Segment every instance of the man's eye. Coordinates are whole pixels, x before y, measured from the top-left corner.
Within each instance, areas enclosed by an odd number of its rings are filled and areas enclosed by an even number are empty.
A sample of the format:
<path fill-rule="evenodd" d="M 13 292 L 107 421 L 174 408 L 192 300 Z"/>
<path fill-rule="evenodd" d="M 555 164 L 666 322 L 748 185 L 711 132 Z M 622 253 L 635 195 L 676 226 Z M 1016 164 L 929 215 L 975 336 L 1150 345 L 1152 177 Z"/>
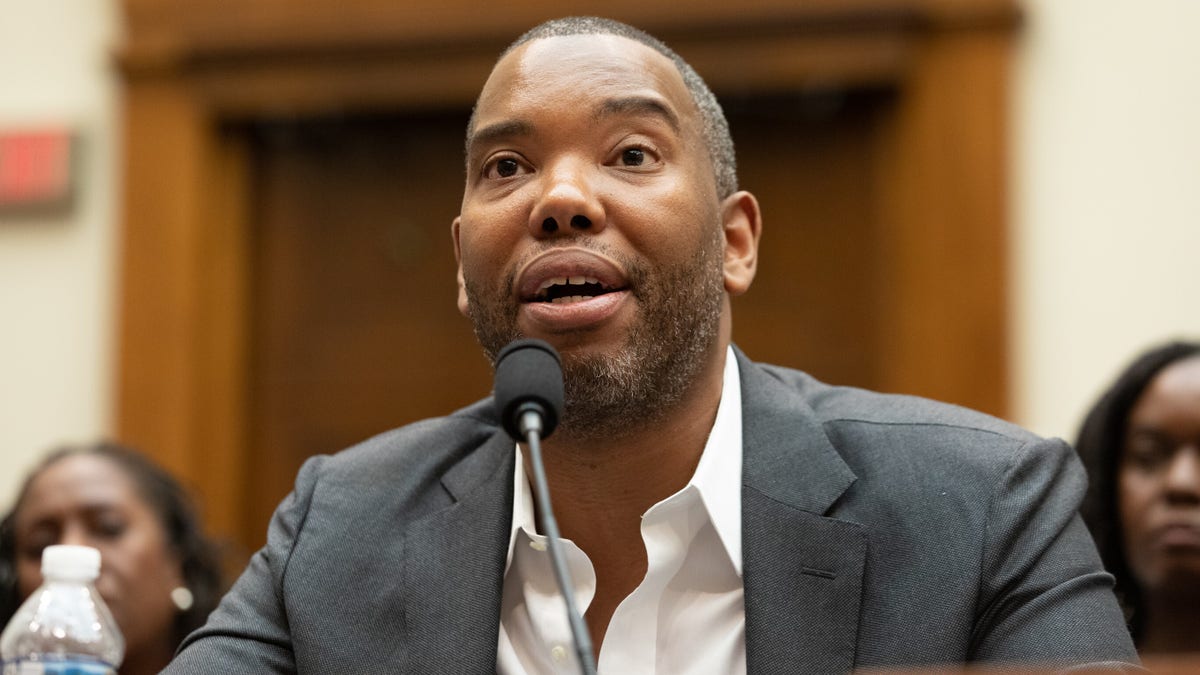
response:
<path fill-rule="evenodd" d="M 627 148 L 622 153 L 622 163 L 626 166 L 641 166 L 645 161 L 645 151 L 639 148 Z"/>
<path fill-rule="evenodd" d="M 494 162 L 490 169 L 486 172 L 489 176 L 501 178 L 507 178 L 517 175 L 520 170 L 520 164 L 516 159 L 510 158 L 502 158 Z"/>
<path fill-rule="evenodd" d="M 502 177 L 510 177 L 516 174 L 519 167 L 516 161 L 511 159 L 502 159 L 497 164 L 497 172 Z"/>

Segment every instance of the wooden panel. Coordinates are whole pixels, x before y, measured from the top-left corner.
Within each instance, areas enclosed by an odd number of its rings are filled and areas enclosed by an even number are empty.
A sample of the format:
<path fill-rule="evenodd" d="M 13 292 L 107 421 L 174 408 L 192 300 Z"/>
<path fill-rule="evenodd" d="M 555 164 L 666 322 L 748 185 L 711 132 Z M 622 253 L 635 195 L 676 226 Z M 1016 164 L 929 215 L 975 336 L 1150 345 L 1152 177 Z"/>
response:
<path fill-rule="evenodd" d="M 255 240 L 257 268 L 251 390 L 254 488 L 248 516 L 258 538 L 275 505 L 290 490 L 298 465 L 310 455 L 336 451 L 398 425 L 428 417 L 440 416 L 489 394 L 492 374 L 466 319 L 458 313 L 450 223 L 461 201 L 463 173 L 461 149 L 468 109 L 448 113 L 371 119 L 343 119 L 258 125 Z"/>
<path fill-rule="evenodd" d="M 874 158 L 880 121 L 891 107 L 893 97 L 886 91 L 857 93 L 834 90 L 803 95 L 742 98 L 725 104 L 738 151 L 740 184 L 759 198 L 764 220 L 758 275 L 749 293 L 733 300 L 735 341 L 755 359 L 803 369 L 828 382 L 870 387 L 881 384 L 877 340 L 879 329 L 878 252 L 875 216 Z"/>
<path fill-rule="evenodd" d="M 241 486 L 245 453 L 246 291 L 246 157 L 237 139 L 222 133 L 186 88 L 169 81 L 146 82 L 127 94 L 124 240 L 122 255 L 118 437 L 148 452 L 205 497 L 205 515 L 215 531 L 229 534 L 242 519 Z"/>
<path fill-rule="evenodd" d="M 1004 416 L 1007 410 L 1007 247 L 1005 233 L 1007 106 L 1005 68 L 1008 41 L 1002 36 L 969 33 L 934 35 L 922 47 L 918 66 L 903 86 L 896 113 L 889 118 L 878 158 L 880 243 L 884 246 L 880 284 L 886 295 L 878 308 L 886 337 L 879 353 L 884 367 L 881 388 L 934 397 Z"/>

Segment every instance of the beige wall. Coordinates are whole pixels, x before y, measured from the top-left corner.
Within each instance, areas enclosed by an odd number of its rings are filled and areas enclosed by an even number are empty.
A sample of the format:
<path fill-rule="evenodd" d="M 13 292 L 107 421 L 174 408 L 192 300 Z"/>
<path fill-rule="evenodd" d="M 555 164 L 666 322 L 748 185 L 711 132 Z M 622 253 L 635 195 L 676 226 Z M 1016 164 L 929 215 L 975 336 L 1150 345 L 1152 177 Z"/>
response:
<path fill-rule="evenodd" d="M 108 0 L 0 0 L 0 129 L 16 129 L 28 125 L 59 124 L 77 131 L 82 139 L 76 207 L 68 217 L 16 219 L 0 215 L 0 508 L 6 508 L 27 466 L 48 447 L 61 442 L 93 439 L 110 428 L 112 364 L 115 183 L 114 83 L 108 51 L 115 38 L 115 6 Z"/>
<path fill-rule="evenodd" d="M 1101 386 L 1132 353 L 1160 337 L 1184 334 L 1200 337 L 1200 278 L 1195 257 L 1200 248 L 1200 79 L 1200 3 L 1190 0 L 1029 0 L 1027 25 L 1019 48 L 1012 111 L 1015 131 L 1013 174 L 1014 261 L 1013 280 L 1014 410 L 1018 421 L 1041 433 L 1071 436 L 1081 414 Z M 115 89 L 108 50 L 118 31 L 115 4 L 106 0 L 0 0 L 0 128 L 49 121 L 79 129 L 84 141 L 79 206 L 70 217 L 49 221 L 0 221 L 0 505 L 7 505 L 24 470 L 42 451 L 57 442 L 95 438 L 111 429 L 117 143 Z"/>
<path fill-rule="evenodd" d="M 1014 407 L 1016 420 L 1040 433 L 1073 438 L 1079 421 L 1097 394 L 1137 350 L 1162 339 L 1184 335 L 1200 340 L 1200 40 L 1200 2 L 1189 0 L 1038 0 L 1026 3 L 1029 19 L 1018 55 L 1014 93 L 1013 223 L 1014 227 Z"/>

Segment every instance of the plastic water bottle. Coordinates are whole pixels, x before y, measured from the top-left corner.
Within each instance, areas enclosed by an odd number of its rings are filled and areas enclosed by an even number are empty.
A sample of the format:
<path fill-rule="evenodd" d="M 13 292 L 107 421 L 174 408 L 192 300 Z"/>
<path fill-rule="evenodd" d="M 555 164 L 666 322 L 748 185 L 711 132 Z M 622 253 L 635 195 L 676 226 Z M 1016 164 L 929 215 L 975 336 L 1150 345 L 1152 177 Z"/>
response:
<path fill-rule="evenodd" d="M 124 641 L 109 610 L 93 585 L 100 571 L 100 554 L 98 550 L 84 546 L 57 545 L 45 547 L 42 557 L 43 584 L 20 607 L 0 636 L 0 655 L 3 665 L 3 675 L 113 675 L 124 656 Z"/>

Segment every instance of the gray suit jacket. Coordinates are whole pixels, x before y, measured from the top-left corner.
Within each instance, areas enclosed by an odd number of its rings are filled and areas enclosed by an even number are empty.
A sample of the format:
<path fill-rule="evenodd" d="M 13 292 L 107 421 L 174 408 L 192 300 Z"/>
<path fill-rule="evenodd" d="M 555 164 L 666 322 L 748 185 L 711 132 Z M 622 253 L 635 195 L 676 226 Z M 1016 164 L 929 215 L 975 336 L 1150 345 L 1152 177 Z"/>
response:
<path fill-rule="evenodd" d="M 743 541 L 747 660 L 750 673 L 836 673 L 866 667 L 1014 660 L 1058 665 L 1137 659 L 1098 556 L 1076 512 L 1085 488 L 1084 473 L 1071 448 L 978 413 L 919 399 L 827 386 L 798 371 L 751 363 L 738 351 L 744 405 Z M 494 673 L 502 581 L 510 527 L 513 473 L 512 442 L 497 426 L 488 400 L 443 418 L 427 420 L 381 435 L 343 453 L 309 459 L 271 522 L 266 544 L 203 628 L 189 637 L 167 673 Z"/>

